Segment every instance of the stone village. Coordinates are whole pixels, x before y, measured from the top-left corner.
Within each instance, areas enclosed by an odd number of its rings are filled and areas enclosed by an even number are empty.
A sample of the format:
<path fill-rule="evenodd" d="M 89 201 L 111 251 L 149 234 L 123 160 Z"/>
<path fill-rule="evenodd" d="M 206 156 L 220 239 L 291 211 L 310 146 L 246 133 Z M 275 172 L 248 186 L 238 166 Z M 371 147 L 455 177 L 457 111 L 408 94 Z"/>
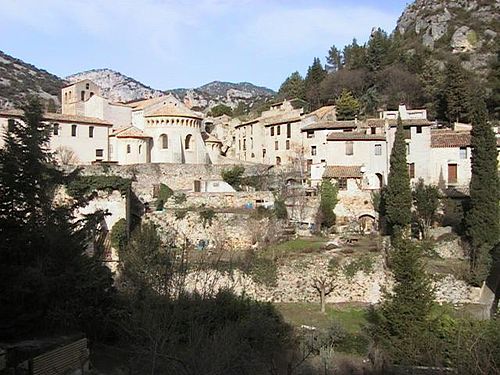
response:
<path fill-rule="evenodd" d="M 175 228 L 177 242 L 186 241 L 198 247 L 224 246 L 231 249 L 255 248 L 265 238 L 287 232 L 287 228 L 273 227 L 267 219 L 254 219 L 240 212 L 246 208 L 272 207 L 275 197 L 271 189 L 250 189 L 238 191 L 220 177 L 222 172 L 236 165 L 244 166 L 246 176 L 273 177 L 274 182 L 292 191 L 285 203 L 296 234 L 308 236 L 314 224 L 318 205 L 317 188 L 323 179 L 330 179 L 337 184 L 339 201 L 335 209 L 339 231 L 376 232 L 378 215 L 372 200 L 373 194 L 386 184 L 389 171 L 389 159 L 396 129 L 397 117 L 401 117 L 405 132 L 409 176 L 414 184 L 421 178 L 428 184 L 438 185 L 451 199 L 467 195 L 471 172 L 471 125 L 455 123 L 453 128 L 442 128 L 436 123 L 428 120 L 426 109 L 410 109 L 401 104 L 397 111 L 380 111 L 378 118 L 337 121 L 334 106 L 325 106 L 307 114 L 303 100 L 289 100 L 274 104 L 258 118 L 245 122 L 225 116 L 210 118 L 193 110 L 170 94 L 128 103 L 113 103 L 101 96 L 99 87 L 88 79 L 62 88 L 62 113 L 45 113 L 44 118 L 51 128 L 50 149 L 64 168 L 82 167 L 84 175 L 112 174 L 133 180 L 132 188 L 144 211 L 146 219 L 154 222 L 165 231 Z M 277 283 L 272 287 L 259 284 L 241 273 L 231 277 L 218 277 L 222 287 L 228 285 L 255 298 L 277 302 L 313 301 L 318 297 L 308 286 L 315 275 L 325 272 L 331 251 L 324 254 L 311 255 L 305 264 L 291 260 L 278 269 Z M 338 280 L 339 286 L 328 298 L 329 302 L 355 301 L 369 303 L 378 302 L 383 286 L 390 282 L 381 259 L 376 258 L 372 272 Z M 101 209 L 110 212 L 103 224 L 108 233 L 119 220 L 133 215 L 129 197 L 116 192 L 103 193 L 80 213 L 88 213 Z M 437 299 L 458 304 L 491 299 L 491 295 L 447 274 L 437 285 Z M 439 244 L 437 251 L 443 258 L 464 259 L 458 239 Z M 7 132 L 13 121 L 18 121 L 24 114 L 19 110 L 2 110 L 0 114 L 0 133 Z M 153 211 L 148 205 L 157 199 L 160 185 L 165 185 L 174 192 L 164 203 L 165 210 Z M 210 207 L 217 212 L 212 225 L 206 226 L 189 207 Z M 118 257 L 116 249 L 111 249 L 107 256 L 111 267 L 115 270 Z M 447 234 L 447 228 L 436 228 L 436 236 Z M 196 287 L 196 278 L 190 281 Z M 497 132 L 497 148 L 500 140 Z"/>

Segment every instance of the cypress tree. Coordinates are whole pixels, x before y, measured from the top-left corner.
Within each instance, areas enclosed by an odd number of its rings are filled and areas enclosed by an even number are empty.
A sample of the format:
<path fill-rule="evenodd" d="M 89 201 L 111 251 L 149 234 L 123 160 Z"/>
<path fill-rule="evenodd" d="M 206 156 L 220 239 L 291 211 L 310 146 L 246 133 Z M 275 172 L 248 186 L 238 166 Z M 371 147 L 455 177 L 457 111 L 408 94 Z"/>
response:
<path fill-rule="evenodd" d="M 485 102 L 479 97 L 475 95 L 470 110 L 472 125 L 471 140 L 472 150 L 471 163 L 472 175 L 470 183 L 470 209 L 466 215 L 466 232 L 470 242 L 471 248 L 470 258 L 472 275 L 472 281 L 478 285 L 482 283 L 487 275 L 491 261 L 491 251 L 500 239 L 500 212 L 499 208 L 500 188 L 498 173 L 498 167 L 496 143 L 496 138 L 487 120 L 487 112 Z"/>
<path fill-rule="evenodd" d="M 390 171 L 388 177 L 388 183 L 383 195 L 386 218 L 390 233 L 393 234 L 399 230 L 403 230 L 407 228 L 411 221 L 412 194 L 410 187 L 410 181 L 408 171 L 406 155 L 406 145 L 403 126 L 400 116 L 398 116 L 397 128 L 390 158 Z"/>
<path fill-rule="evenodd" d="M 338 202 L 338 187 L 332 183 L 329 179 L 324 179 L 320 187 L 320 203 L 319 210 L 321 221 L 321 225 L 327 228 L 329 228 L 335 224 L 336 218 L 334 211 L 335 207 Z"/>
<path fill-rule="evenodd" d="M 410 240 L 398 235 L 393 237 L 392 248 L 389 259 L 395 283 L 392 292 L 385 292 L 382 304 L 378 309 L 370 311 L 368 319 L 370 323 L 368 329 L 376 347 L 381 350 L 390 362 L 406 365 L 421 365 L 438 364 L 440 357 L 437 352 L 439 345 L 433 334 L 433 322 L 430 315 L 433 304 L 434 296 L 429 275 L 425 272 L 424 264 L 422 260 L 422 250 Z"/>
<path fill-rule="evenodd" d="M 449 122 L 460 121 L 467 120 L 468 104 L 469 99 L 471 96 L 468 87 L 468 81 L 467 74 L 463 67 L 458 62 L 454 61 L 448 64 L 445 71 L 444 88 L 444 98 L 446 114 Z"/>

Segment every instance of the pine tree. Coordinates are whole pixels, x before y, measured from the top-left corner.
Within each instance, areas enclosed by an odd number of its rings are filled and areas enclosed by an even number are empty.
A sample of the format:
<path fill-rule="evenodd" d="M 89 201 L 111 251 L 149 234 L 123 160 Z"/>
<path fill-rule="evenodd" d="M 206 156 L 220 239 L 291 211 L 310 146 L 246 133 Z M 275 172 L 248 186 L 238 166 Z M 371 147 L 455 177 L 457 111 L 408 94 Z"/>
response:
<path fill-rule="evenodd" d="M 397 128 L 390 158 L 390 171 L 388 177 L 388 184 L 383 196 L 385 206 L 386 218 L 390 233 L 394 234 L 399 231 L 403 231 L 407 228 L 411 221 L 411 215 L 412 197 L 406 157 L 406 145 L 403 126 L 400 116 L 398 119 Z"/>
<path fill-rule="evenodd" d="M 48 326 L 52 328 L 85 329 L 90 336 L 101 331 L 95 327 L 105 315 L 113 294 L 111 272 L 97 260 L 83 255 L 89 240 L 89 229 L 95 228 L 95 221 L 77 221 L 72 214 L 72 208 L 54 206 L 54 192 L 66 177 L 53 166 L 51 156 L 47 148 L 49 129 L 42 121 L 42 107 L 38 99 L 32 99 L 24 108 L 24 116 L 21 121 L 11 122 L 4 138 L 5 144 L 0 153 L 0 239 L 0 306 L 0 321 L 6 322 L 0 326 L 0 336 L 16 336 L 37 331 Z M 103 217 L 93 216 L 89 218 L 99 220 Z"/>
<path fill-rule="evenodd" d="M 298 72 L 293 72 L 282 84 L 278 92 L 278 97 L 282 99 L 293 99 L 297 98 L 305 100 L 305 86 L 304 80 Z"/>
<path fill-rule="evenodd" d="M 373 72 L 379 71 L 383 66 L 384 60 L 386 56 L 390 46 L 390 42 L 388 38 L 387 33 L 379 28 L 372 33 L 368 42 L 366 52 L 366 64 L 368 69 Z"/>
<path fill-rule="evenodd" d="M 336 116 L 337 120 L 352 120 L 358 115 L 360 108 L 360 104 L 358 100 L 354 98 L 351 92 L 344 89 L 341 94 L 339 98 L 335 101 L 336 109 Z"/>
<path fill-rule="evenodd" d="M 471 138 L 472 152 L 471 163 L 472 175 L 470 183 L 470 209 L 467 213 L 466 218 L 467 233 L 471 246 L 471 252 L 470 256 L 473 281 L 479 286 L 487 275 L 491 261 L 490 252 L 500 239 L 500 212 L 499 208 L 500 190 L 500 184 L 498 174 L 498 167 L 496 143 L 496 138 L 487 120 L 487 111 L 484 101 L 478 96 L 474 96 L 470 111 L 472 126 Z"/>
<path fill-rule="evenodd" d="M 320 85 L 323 80 L 326 76 L 326 72 L 321 63 L 319 58 L 314 58 L 313 63 L 309 68 L 304 82 L 306 99 L 309 103 L 313 111 L 321 106 L 321 102 Z"/>
<path fill-rule="evenodd" d="M 342 60 L 342 52 L 334 45 L 329 49 L 328 54 L 327 58 L 326 56 L 327 63 L 327 67 L 328 71 L 336 72 L 337 71 L 341 69 L 343 65 Z"/>
<path fill-rule="evenodd" d="M 345 46 L 343 50 L 344 67 L 350 70 L 358 69 L 366 67 L 366 47 L 358 44 L 356 39 L 354 38 L 351 44 Z"/>

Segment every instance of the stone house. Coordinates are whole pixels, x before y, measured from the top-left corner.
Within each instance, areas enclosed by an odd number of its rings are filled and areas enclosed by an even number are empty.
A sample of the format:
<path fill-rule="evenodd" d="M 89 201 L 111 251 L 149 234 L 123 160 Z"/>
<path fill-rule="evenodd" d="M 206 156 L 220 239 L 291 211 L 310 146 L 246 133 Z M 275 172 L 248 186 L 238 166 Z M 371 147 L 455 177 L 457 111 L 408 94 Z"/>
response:
<path fill-rule="evenodd" d="M 104 120 L 97 118 L 75 115 L 51 113 L 45 113 L 43 117 L 43 121 L 51 126 L 51 134 L 49 142 L 49 147 L 52 152 L 56 153 L 56 158 L 63 164 L 89 164 L 93 162 L 109 160 L 108 151 L 109 148 L 108 137 L 112 124 Z M 0 147 L 3 147 L 4 141 L 4 135 L 12 125 L 14 121 L 22 121 L 23 112 L 20 110 L 5 110 L 0 112 Z"/>

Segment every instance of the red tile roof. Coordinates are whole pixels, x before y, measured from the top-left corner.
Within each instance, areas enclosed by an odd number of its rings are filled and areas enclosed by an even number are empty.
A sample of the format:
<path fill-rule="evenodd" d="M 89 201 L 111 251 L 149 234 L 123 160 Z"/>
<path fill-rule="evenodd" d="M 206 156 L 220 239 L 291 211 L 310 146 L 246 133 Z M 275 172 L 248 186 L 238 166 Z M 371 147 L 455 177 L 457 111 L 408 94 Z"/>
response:
<path fill-rule="evenodd" d="M 322 177 L 327 178 L 362 178 L 361 166 L 342 166 L 335 165 L 331 166 L 327 166 Z"/>
<path fill-rule="evenodd" d="M 432 130 L 431 133 L 431 148 L 442 148 L 463 147 L 470 146 L 471 142 L 471 137 L 470 132 L 464 131 L 461 132 L 445 130 Z"/>
<path fill-rule="evenodd" d="M 113 125 L 109 122 L 101 119 L 91 117 L 54 113 L 45 112 L 43 115 L 43 120 L 47 121 L 64 122 L 71 122 L 81 124 L 102 125 L 111 127 Z M 13 109 L 8 110 L 4 110 L 0 111 L 0 117 L 14 117 L 21 118 L 25 113 L 21 110 Z"/>
<path fill-rule="evenodd" d="M 150 138 L 152 137 L 145 135 L 143 131 L 133 126 L 128 127 L 119 129 L 112 134 L 111 135 L 111 136 L 115 136 L 118 138 Z"/>

